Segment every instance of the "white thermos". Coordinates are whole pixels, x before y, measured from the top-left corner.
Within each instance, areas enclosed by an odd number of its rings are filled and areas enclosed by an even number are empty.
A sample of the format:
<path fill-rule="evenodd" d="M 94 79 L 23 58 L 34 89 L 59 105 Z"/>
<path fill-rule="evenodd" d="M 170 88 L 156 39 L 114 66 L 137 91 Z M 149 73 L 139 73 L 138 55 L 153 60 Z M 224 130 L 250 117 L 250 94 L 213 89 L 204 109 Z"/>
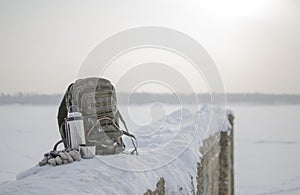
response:
<path fill-rule="evenodd" d="M 79 112 L 77 107 L 73 106 L 69 109 L 66 120 L 66 129 L 67 143 L 69 148 L 75 149 L 79 149 L 79 145 L 82 144 L 86 144 L 84 127 L 83 118 L 82 114 Z"/>

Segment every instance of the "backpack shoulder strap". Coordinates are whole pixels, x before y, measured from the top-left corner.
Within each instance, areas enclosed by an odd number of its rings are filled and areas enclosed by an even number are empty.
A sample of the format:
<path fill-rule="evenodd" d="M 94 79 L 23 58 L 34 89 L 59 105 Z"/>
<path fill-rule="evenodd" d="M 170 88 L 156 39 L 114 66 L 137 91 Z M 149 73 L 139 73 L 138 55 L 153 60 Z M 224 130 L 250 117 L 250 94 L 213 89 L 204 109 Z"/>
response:
<path fill-rule="evenodd" d="M 116 114 L 120 119 L 125 128 L 126 132 L 124 130 L 123 133 L 131 138 L 132 143 L 134 147 L 134 150 L 130 153 L 133 154 L 134 154 L 135 151 L 136 155 L 138 155 L 137 148 L 137 141 L 135 137 L 134 135 L 133 137 L 133 135 L 129 133 L 127 126 L 124 119 L 123 118 L 119 110 L 118 109 Z"/>
<path fill-rule="evenodd" d="M 73 88 L 73 84 L 75 83 L 71 83 L 68 87 L 68 88 L 65 95 L 65 103 L 67 110 L 67 112 L 72 103 L 72 98 Z"/>

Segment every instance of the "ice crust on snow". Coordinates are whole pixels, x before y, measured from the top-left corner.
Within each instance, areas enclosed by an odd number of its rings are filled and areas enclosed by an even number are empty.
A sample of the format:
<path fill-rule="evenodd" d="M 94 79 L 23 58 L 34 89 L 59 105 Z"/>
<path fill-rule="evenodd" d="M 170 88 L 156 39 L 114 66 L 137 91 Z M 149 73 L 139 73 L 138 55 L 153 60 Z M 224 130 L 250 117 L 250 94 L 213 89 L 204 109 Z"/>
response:
<path fill-rule="evenodd" d="M 97 156 L 93 159 L 85 160 L 55 167 L 48 165 L 44 167 L 34 167 L 17 175 L 17 180 L 0 184 L 0 192 L 6 194 L 54 194 L 58 193 L 63 194 L 142 194 L 149 189 L 154 189 L 159 178 L 163 177 L 165 180 L 166 194 L 176 193 L 180 188 L 183 194 L 190 194 L 192 189 L 196 189 L 196 185 L 197 163 L 199 163 L 202 155 L 199 150 L 202 145 L 203 140 L 221 131 L 226 131 L 231 128 L 226 116 L 233 113 L 222 108 L 203 105 L 199 111 L 193 112 L 185 108 L 180 109 L 170 114 L 162 121 L 158 121 L 150 126 L 140 127 L 136 132 L 139 145 L 139 156 L 124 154 L 101 156 Z"/>

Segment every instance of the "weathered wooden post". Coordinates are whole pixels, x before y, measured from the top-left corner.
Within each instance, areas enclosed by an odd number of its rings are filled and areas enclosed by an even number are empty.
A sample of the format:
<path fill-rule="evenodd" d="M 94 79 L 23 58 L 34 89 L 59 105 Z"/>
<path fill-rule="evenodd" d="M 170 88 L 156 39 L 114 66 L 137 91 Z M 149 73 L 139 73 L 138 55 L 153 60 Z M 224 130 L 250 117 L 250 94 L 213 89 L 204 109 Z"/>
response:
<path fill-rule="evenodd" d="M 234 116 L 231 114 L 227 116 L 232 128 L 229 131 L 225 132 L 221 132 L 220 139 L 220 152 L 219 161 L 220 165 L 219 184 L 219 194 L 229 195 L 233 195 L 234 193 L 234 169 L 233 165 L 234 165 L 233 159 L 234 161 L 233 155 L 234 157 L 234 142 L 233 137 L 234 139 L 233 124 Z"/>
<path fill-rule="evenodd" d="M 234 143 L 233 130 L 233 124 L 234 116 L 229 113 L 228 118 L 232 128 L 230 130 L 220 133 L 220 137 L 215 136 L 217 135 L 212 136 L 204 141 L 204 147 L 202 148 L 200 149 L 202 154 L 204 154 L 202 160 L 198 165 L 197 190 L 197 195 L 212 195 L 216 194 L 225 195 L 230 195 L 234 194 L 234 169 L 233 164 L 234 148 L 233 141 Z M 206 145 L 210 145 L 212 147 L 205 147 Z"/>

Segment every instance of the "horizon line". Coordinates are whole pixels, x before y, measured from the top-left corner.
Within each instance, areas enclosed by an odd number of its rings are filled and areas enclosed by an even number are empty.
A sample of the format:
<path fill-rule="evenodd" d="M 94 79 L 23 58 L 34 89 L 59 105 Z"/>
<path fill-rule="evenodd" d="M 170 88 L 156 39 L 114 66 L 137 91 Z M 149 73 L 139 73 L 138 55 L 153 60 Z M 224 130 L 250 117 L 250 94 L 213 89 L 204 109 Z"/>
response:
<path fill-rule="evenodd" d="M 10 93 L 0 92 L 0 96 L 10 96 L 14 97 L 17 96 L 54 96 L 59 95 L 63 96 L 65 94 L 63 93 L 47 93 L 29 92 L 22 92 Z M 225 95 L 271 95 L 278 96 L 282 95 L 291 96 L 300 96 L 300 93 L 277 93 L 259 92 L 226 92 L 228 93 L 224 93 Z M 144 94 L 163 95 L 172 95 L 175 93 L 157 92 L 137 92 L 133 93 L 125 92 L 115 92 L 118 94 Z M 217 92 L 215 93 L 209 93 L 205 92 L 205 93 L 200 92 L 195 94 L 200 95 L 219 94 L 223 94 L 223 93 Z M 193 95 L 193 93 L 178 93 L 176 94 L 187 95 Z"/>

